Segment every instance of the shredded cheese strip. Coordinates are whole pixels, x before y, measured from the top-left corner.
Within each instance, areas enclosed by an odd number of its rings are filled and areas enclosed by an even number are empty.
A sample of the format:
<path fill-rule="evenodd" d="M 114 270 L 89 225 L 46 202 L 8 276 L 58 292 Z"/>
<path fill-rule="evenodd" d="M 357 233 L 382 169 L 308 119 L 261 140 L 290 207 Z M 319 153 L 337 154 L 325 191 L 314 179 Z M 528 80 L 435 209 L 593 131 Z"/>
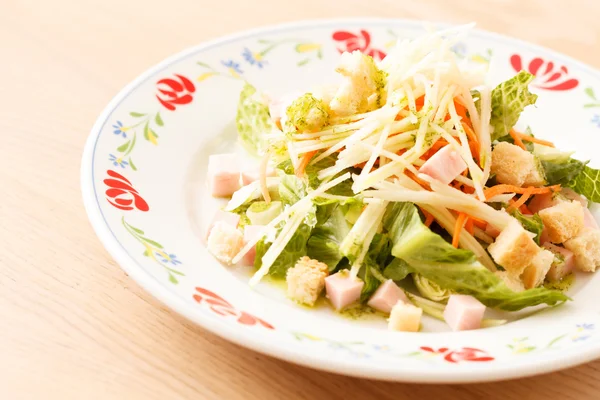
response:
<path fill-rule="evenodd" d="M 379 225 L 387 208 L 388 202 L 380 202 L 378 203 L 373 203 L 366 206 L 372 208 L 367 214 L 366 208 L 363 212 L 366 218 L 371 226 L 368 231 L 365 237 L 361 239 L 362 248 L 360 253 L 354 262 L 351 267 L 350 274 L 352 278 L 356 277 L 367 253 L 371 243 L 377 231 Z"/>
<path fill-rule="evenodd" d="M 491 90 L 487 87 L 482 87 L 480 91 L 480 104 L 481 108 L 480 129 L 480 137 L 479 135 L 481 164 L 483 169 L 483 175 L 481 179 L 481 186 L 485 185 L 490 176 L 492 159 L 492 157 L 490 123 L 491 113 Z"/>
<path fill-rule="evenodd" d="M 280 223 L 286 220 L 290 215 L 298 210 L 304 204 L 311 203 L 312 199 L 323 194 L 328 190 L 351 177 L 351 173 L 346 173 L 339 177 L 321 185 L 320 187 L 310 192 L 303 198 L 291 206 L 285 209 L 282 213 L 261 229 L 260 233 L 254 238 L 246 243 L 233 259 L 232 264 L 239 262 L 243 256 L 261 240 L 265 236 L 271 231 Z"/>

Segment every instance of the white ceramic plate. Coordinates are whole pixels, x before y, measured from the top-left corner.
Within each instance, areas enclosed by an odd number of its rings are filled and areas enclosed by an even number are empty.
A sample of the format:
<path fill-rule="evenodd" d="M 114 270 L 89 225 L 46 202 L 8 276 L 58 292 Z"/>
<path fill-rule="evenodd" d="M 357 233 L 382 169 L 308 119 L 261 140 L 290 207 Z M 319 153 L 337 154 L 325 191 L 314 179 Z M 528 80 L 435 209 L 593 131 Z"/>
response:
<path fill-rule="evenodd" d="M 88 215 L 100 239 L 124 270 L 148 291 L 176 311 L 222 337 L 254 350 L 300 364 L 343 374 L 389 380 L 428 382 L 462 382 L 494 380 L 526 376 L 572 366 L 600 357 L 600 306 L 594 295 L 600 288 L 600 275 L 581 276 L 569 293 L 574 300 L 560 307 L 539 312 L 500 327 L 457 333 L 444 332 L 444 324 L 428 319 L 422 333 L 388 332 L 384 318 L 374 315 L 354 319 L 334 313 L 325 306 L 313 311 L 298 306 L 286 299 L 282 288 L 265 281 L 253 290 L 246 283 L 251 272 L 246 268 L 229 269 L 216 262 L 205 250 L 203 234 L 210 216 L 219 205 L 204 189 L 208 154 L 237 151 L 234 122 L 238 95 L 244 79 L 276 95 L 316 83 L 326 83 L 331 79 L 340 51 L 358 49 L 380 59 L 396 38 L 413 37 L 424 31 L 421 23 L 399 20 L 360 19 L 308 22 L 265 28 L 213 41 L 183 52 L 150 69 L 121 91 L 102 113 L 91 132 L 82 161 L 82 190 Z M 579 159 L 592 159 L 592 166 L 598 167 L 596 155 L 600 126 L 600 73 L 574 60 L 543 48 L 494 34 L 476 31 L 455 49 L 459 57 L 489 65 L 491 85 L 506 79 L 522 68 L 537 75 L 532 90 L 540 95 L 536 108 L 526 112 L 521 121 L 562 149 L 574 149 Z"/>

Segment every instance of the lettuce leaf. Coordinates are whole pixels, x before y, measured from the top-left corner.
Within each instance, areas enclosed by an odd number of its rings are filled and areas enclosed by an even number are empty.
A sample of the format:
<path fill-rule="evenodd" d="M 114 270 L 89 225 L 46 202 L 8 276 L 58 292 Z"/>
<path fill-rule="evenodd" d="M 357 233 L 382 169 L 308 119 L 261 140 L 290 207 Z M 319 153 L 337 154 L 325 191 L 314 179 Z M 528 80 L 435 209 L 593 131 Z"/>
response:
<path fill-rule="evenodd" d="M 343 257 L 339 247 L 341 242 L 348 234 L 350 230 L 350 226 L 345 219 L 342 211 L 340 207 L 337 206 L 325 222 L 316 226 L 312 232 L 307 244 L 307 255 L 311 258 L 322 262 L 328 265 L 330 272 L 334 271 Z M 319 213 L 319 206 L 316 213 Z"/>
<path fill-rule="evenodd" d="M 301 199 L 306 196 L 307 193 L 305 184 L 301 179 L 292 174 L 280 173 L 281 181 L 279 187 L 279 196 L 281 201 L 286 205 L 292 205 Z"/>
<path fill-rule="evenodd" d="M 298 259 L 307 254 L 307 242 L 312 230 L 310 226 L 304 223 L 299 226 L 291 239 L 277 258 L 269 270 L 269 275 L 270 275 L 276 278 L 285 278 L 288 269 L 294 266 Z M 263 238 L 256 244 L 255 268 L 259 269 L 262 264 L 262 258 L 271 245 L 271 243 L 266 243 Z"/>
<path fill-rule="evenodd" d="M 409 203 L 395 203 L 388 211 L 384 218 L 384 225 L 388 230 L 393 243 L 392 255 L 402 259 L 407 265 L 407 270 L 419 274 L 443 288 L 458 293 L 472 295 L 487 306 L 508 311 L 516 311 L 524 308 L 541 304 L 555 305 L 564 302 L 570 298 L 559 291 L 542 288 L 531 289 L 517 293 L 509 289 L 499 277 L 487 269 L 477 260 L 472 252 L 460 249 L 456 249 L 438 235 L 432 232 L 422 223 L 416 207 Z"/>
<path fill-rule="evenodd" d="M 490 123 L 494 129 L 492 135 L 492 140 L 498 139 L 507 135 L 517 122 L 523 109 L 529 105 L 535 104 L 538 96 L 529 92 L 528 87 L 529 83 L 534 79 L 534 75 L 522 70 L 514 77 L 498 85 L 491 93 L 491 105 L 492 109 Z"/>
<path fill-rule="evenodd" d="M 387 235 L 380 234 L 376 234 L 371 243 L 367 254 L 358 275 L 364 282 L 360 297 L 360 301 L 363 303 L 367 302 L 368 300 L 381 284 L 381 281 L 374 275 L 374 271 L 380 274 L 382 267 L 385 263 L 391 252 L 391 243 Z"/>
<path fill-rule="evenodd" d="M 263 134 L 269 133 L 277 129 L 271 120 L 268 106 L 259 101 L 254 97 L 257 92 L 255 87 L 246 82 L 240 94 L 236 119 L 236 123 L 239 139 L 247 151 L 253 155 L 259 155 L 263 153 L 267 144 Z"/>
<path fill-rule="evenodd" d="M 542 231 L 544 227 L 541 217 L 537 213 L 532 216 L 526 216 L 522 214 L 519 210 L 515 210 L 510 214 L 514 217 L 520 222 L 524 229 L 537 235 L 534 239 L 537 244 L 540 245 L 540 240 Z"/>
<path fill-rule="evenodd" d="M 585 196 L 589 200 L 593 202 L 600 202 L 600 170 L 597 170 L 584 165 L 581 172 L 572 180 L 569 182 L 568 186 L 572 188 L 576 192 Z"/>
<path fill-rule="evenodd" d="M 541 160 L 541 163 L 544 170 L 549 185 L 554 185 L 558 184 L 567 185 L 577 177 L 579 176 L 588 162 L 584 162 L 570 158 L 566 162 L 548 161 Z"/>
<path fill-rule="evenodd" d="M 404 280 L 407 276 L 411 274 L 412 271 L 409 265 L 403 260 L 399 258 L 395 258 L 384 268 L 383 274 L 386 278 L 391 279 L 397 282 Z"/>

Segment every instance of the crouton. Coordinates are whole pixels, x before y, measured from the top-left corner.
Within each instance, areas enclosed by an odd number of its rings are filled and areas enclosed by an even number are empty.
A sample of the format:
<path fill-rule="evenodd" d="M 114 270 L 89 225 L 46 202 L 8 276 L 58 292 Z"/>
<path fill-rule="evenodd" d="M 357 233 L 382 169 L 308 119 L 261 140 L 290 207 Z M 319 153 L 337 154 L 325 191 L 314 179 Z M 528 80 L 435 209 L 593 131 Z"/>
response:
<path fill-rule="evenodd" d="M 286 111 L 286 115 L 285 130 L 288 132 L 314 132 L 320 130 L 329 123 L 329 115 L 320 100 L 313 97 L 310 93 L 306 93 L 293 101 Z"/>
<path fill-rule="evenodd" d="M 514 185 L 519 187 L 526 186 L 543 186 L 546 182 L 544 174 L 539 161 L 534 155 L 523 149 L 515 145 L 505 142 L 501 142 L 494 146 L 492 153 L 492 159 L 491 172 L 496 174 L 496 178 L 499 183 Z"/>
<path fill-rule="evenodd" d="M 242 247 L 243 245 L 243 234 L 240 230 L 226 222 L 218 221 L 213 226 L 208 237 L 207 246 L 208 251 L 223 263 L 230 264 L 232 260 Z"/>
<path fill-rule="evenodd" d="M 359 51 L 355 51 L 351 53 L 343 53 L 340 58 L 340 63 L 336 71 L 345 77 L 345 81 L 341 84 L 329 106 L 333 113 L 339 116 L 344 116 L 371 111 L 382 106 L 385 102 L 385 86 L 386 74 L 378 68 L 372 57 L 363 54 Z"/>
<path fill-rule="evenodd" d="M 534 288 L 542 284 L 546 275 L 551 267 L 554 260 L 554 254 L 548 250 L 541 250 L 533 259 L 531 264 L 526 268 L 521 276 L 525 288 L 529 289 Z"/>
<path fill-rule="evenodd" d="M 524 284 L 518 276 L 511 275 L 504 271 L 498 271 L 494 273 L 504 282 L 504 283 L 509 289 L 515 292 L 521 292 L 525 290 Z"/>
<path fill-rule="evenodd" d="M 578 234 L 584 225 L 584 212 L 581 203 L 574 201 L 563 201 L 551 207 L 538 211 L 547 232 L 549 241 L 553 243 L 562 243 Z"/>
<path fill-rule="evenodd" d="M 500 265 L 510 274 L 518 277 L 528 265 L 530 265 L 534 258 L 540 250 L 528 232 L 514 219 L 498 236 L 495 241 L 487 248 L 494 261 Z"/>
<path fill-rule="evenodd" d="M 392 308 L 388 324 L 389 330 L 400 331 L 415 332 L 419 331 L 422 314 L 422 309 L 410 304 L 405 303 L 402 301 L 398 301 L 398 303 Z"/>
<path fill-rule="evenodd" d="M 551 282 L 559 281 L 572 272 L 575 266 L 575 255 L 569 250 L 545 241 L 542 246 L 547 249 L 553 252 L 555 257 L 551 267 L 546 276 Z"/>
<path fill-rule="evenodd" d="M 594 272 L 600 264 L 600 230 L 588 228 L 584 228 L 577 236 L 566 241 L 564 245 L 567 249 L 573 252 L 575 256 L 575 267 L 581 271 L 590 272 Z"/>
<path fill-rule="evenodd" d="M 310 257 L 304 256 L 297 261 L 296 265 L 288 270 L 286 275 L 287 287 L 287 293 L 288 297 L 298 302 L 306 305 L 313 306 L 321 293 L 325 285 L 325 279 L 328 274 L 328 268 L 326 264 L 309 258 Z"/>

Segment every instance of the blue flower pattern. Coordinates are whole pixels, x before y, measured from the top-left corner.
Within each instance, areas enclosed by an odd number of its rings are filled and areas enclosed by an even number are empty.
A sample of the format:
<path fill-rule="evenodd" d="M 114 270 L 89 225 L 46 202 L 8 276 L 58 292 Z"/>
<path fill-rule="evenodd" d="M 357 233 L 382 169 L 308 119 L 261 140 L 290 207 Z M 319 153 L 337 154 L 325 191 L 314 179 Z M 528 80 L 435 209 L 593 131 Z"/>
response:
<path fill-rule="evenodd" d="M 157 257 L 159 257 L 162 262 L 165 263 L 170 263 L 173 265 L 177 265 L 182 263 L 178 260 L 176 255 L 174 254 L 169 254 L 158 252 L 156 252 Z"/>
<path fill-rule="evenodd" d="M 116 135 L 120 135 L 124 138 L 128 137 L 127 136 L 125 132 L 125 128 L 123 128 L 123 124 L 121 121 L 117 121 L 116 124 L 112 125 L 112 126 L 114 129 L 113 133 Z"/>
<path fill-rule="evenodd" d="M 221 61 L 221 64 L 227 68 L 232 69 L 230 70 L 234 71 L 239 74 L 242 74 L 243 72 L 240 67 L 240 64 L 231 59 L 224 61 L 226 60 Z"/>
<path fill-rule="evenodd" d="M 116 166 L 120 166 L 122 168 L 126 168 L 129 164 L 128 162 L 116 157 L 115 155 L 111 154 L 109 154 L 109 159 L 113 164 L 116 168 Z"/>
<path fill-rule="evenodd" d="M 262 60 L 262 56 L 258 53 L 252 53 L 248 48 L 244 48 L 242 55 L 246 61 L 247 62 L 251 65 L 255 65 L 260 68 L 262 68 L 266 63 L 267 62 Z"/>

